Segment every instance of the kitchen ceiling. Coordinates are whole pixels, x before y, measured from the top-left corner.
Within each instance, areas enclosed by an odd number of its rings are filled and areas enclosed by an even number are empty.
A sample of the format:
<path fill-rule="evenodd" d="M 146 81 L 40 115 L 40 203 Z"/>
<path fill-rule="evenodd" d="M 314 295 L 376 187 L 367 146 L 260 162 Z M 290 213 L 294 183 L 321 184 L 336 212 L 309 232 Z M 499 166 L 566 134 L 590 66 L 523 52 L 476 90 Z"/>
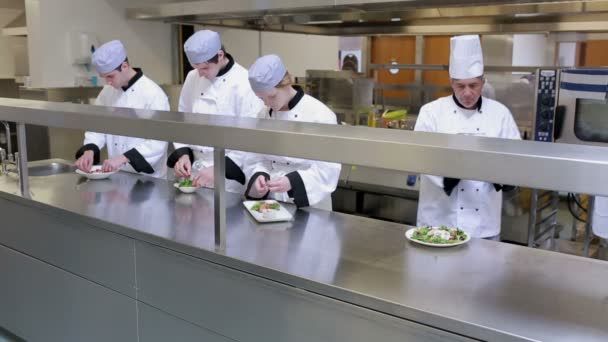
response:
<path fill-rule="evenodd" d="M 532 1 L 426 0 L 308 0 L 201 0 L 184 2 L 169 2 L 127 9 L 127 16 L 132 19 L 161 21 L 169 23 L 208 25 L 257 30 L 345 36 L 354 35 L 403 34 L 420 35 L 477 33 L 582 32 L 608 32 L 608 1 L 603 0 L 587 1 Z"/>

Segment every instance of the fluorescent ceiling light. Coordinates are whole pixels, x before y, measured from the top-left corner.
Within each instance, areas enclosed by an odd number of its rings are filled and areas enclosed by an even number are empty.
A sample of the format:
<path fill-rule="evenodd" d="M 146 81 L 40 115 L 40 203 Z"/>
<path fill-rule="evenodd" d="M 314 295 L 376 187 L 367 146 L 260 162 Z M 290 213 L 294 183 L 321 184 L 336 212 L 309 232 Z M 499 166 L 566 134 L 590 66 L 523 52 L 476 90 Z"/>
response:
<path fill-rule="evenodd" d="M 344 22 L 341 20 L 327 20 L 325 21 L 310 21 L 306 24 L 340 24 Z"/>

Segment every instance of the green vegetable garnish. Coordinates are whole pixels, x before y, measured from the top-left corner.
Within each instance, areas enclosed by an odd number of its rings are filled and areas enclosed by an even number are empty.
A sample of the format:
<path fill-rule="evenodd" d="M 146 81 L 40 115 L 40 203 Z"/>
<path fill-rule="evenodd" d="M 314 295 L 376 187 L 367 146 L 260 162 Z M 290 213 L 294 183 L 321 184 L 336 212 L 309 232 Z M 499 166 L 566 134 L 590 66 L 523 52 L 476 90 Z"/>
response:
<path fill-rule="evenodd" d="M 192 180 L 186 179 L 188 180 L 185 180 L 179 183 L 179 187 L 192 187 L 193 185 L 193 184 Z"/>
<path fill-rule="evenodd" d="M 464 231 L 457 228 L 449 228 L 445 226 L 435 228 L 429 227 L 423 227 L 416 229 L 412 235 L 413 239 L 429 243 L 440 244 L 453 244 L 462 241 L 466 240 L 467 235 Z M 433 229 L 436 231 L 444 231 L 449 233 L 449 239 L 444 238 L 433 234 L 429 234 Z"/>
<path fill-rule="evenodd" d="M 267 202 L 259 201 L 252 205 L 251 209 L 252 211 L 256 211 L 261 213 L 266 212 L 270 210 L 280 210 L 280 204 L 275 202 Z"/>

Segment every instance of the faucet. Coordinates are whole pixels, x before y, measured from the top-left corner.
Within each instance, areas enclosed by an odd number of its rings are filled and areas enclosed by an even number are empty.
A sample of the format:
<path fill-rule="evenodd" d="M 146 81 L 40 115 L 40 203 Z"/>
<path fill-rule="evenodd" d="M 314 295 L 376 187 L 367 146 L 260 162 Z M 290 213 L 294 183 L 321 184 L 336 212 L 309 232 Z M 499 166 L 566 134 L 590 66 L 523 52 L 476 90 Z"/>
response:
<path fill-rule="evenodd" d="M 3 125 L 5 129 L 5 133 L 7 141 L 7 150 L 0 148 L 0 167 L 1 165 L 0 173 L 7 174 L 10 172 L 19 173 L 18 157 L 18 153 L 13 153 L 12 147 L 10 127 L 8 122 L 4 121 L 0 121 Z M 9 170 L 8 167 L 9 165 L 13 165 L 17 168 L 14 170 Z"/>
<path fill-rule="evenodd" d="M 6 152 L 1 146 L 0 148 L 0 174 L 4 173 L 4 162 L 7 156 L 6 157 Z"/>
<path fill-rule="evenodd" d="M 10 128 L 9 123 L 6 121 L 0 121 L 4 126 L 5 130 L 5 134 L 7 141 L 7 152 L 9 156 L 12 155 L 13 151 L 12 150 L 12 142 Z"/>

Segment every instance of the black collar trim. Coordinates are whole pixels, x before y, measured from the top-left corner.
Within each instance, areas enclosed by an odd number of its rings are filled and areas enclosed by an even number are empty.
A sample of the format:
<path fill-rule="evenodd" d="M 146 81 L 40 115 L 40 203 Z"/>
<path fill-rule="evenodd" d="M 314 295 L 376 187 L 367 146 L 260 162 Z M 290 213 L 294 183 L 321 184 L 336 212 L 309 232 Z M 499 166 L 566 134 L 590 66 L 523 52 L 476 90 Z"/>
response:
<path fill-rule="evenodd" d="M 235 63 L 234 59 L 230 54 L 226 54 L 226 58 L 227 57 L 229 61 L 227 65 L 222 69 L 219 71 L 217 77 L 220 77 L 224 75 L 230 71 L 234 65 Z"/>
<path fill-rule="evenodd" d="M 127 91 L 130 88 L 143 76 L 143 72 L 142 69 L 138 68 L 134 68 L 134 69 L 136 72 L 135 76 L 132 77 L 129 81 L 127 85 L 128 86 L 121 87 L 123 91 Z"/>
<path fill-rule="evenodd" d="M 452 97 L 457 106 L 466 110 L 471 110 L 471 109 L 464 107 L 458 100 L 455 95 L 454 93 Z M 476 106 L 476 110 L 481 113 L 482 103 L 482 96 L 480 96 L 477 102 Z"/>
<path fill-rule="evenodd" d="M 291 110 L 296 107 L 296 106 L 301 100 L 304 96 L 305 94 L 303 89 L 299 86 L 292 86 L 292 88 L 296 90 L 296 95 L 288 102 L 288 106 L 289 110 Z"/>
<path fill-rule="evenodd" d="M 288 103 L 288 109 L 291 110 L 299 103 L 304 96 L 305 95 L 304 90 L 299 86 L 295 86 L 295 85 L 291 87 L 296 90 L 296 94 Z M 269 116 L 272 117 L 273 111 L 273 109 L 269 109 Z"/>

